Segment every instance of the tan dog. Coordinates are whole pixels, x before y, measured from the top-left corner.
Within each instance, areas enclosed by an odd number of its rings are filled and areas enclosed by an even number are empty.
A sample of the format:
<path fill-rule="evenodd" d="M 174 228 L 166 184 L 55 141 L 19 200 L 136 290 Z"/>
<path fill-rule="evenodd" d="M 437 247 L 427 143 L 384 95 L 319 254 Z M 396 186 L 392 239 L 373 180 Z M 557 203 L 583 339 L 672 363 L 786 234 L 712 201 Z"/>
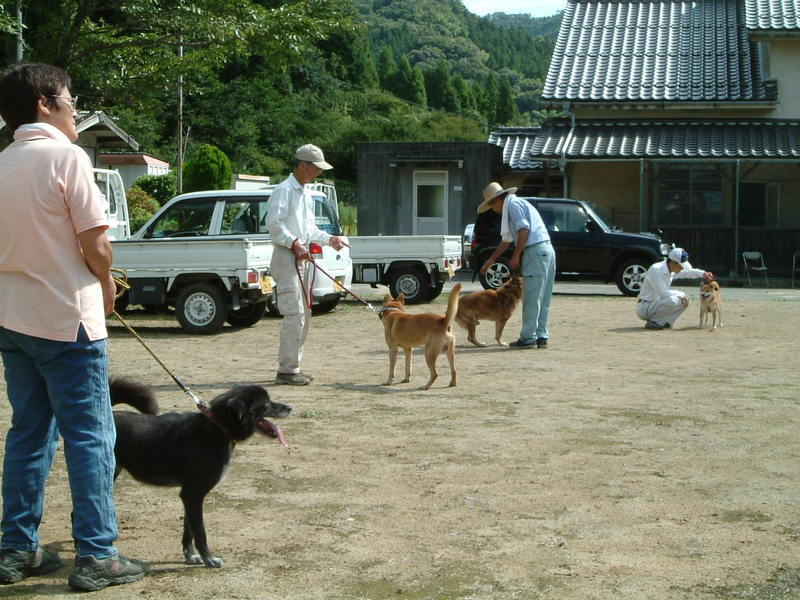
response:
<path fill-rule="evenodd" d="M 460 300 L 456 317 L 456 322 L 468 332 L 468 340 L 473 344 L 480 347 L 486 347 L 484 343 L 478 341 L 476 335 L 476 328 L 481 320 L 491 321 L 495 323 L 495 339 L 500 346 L 507 346 L 501 339 L 504 328 L 520 301 L 522 293 L 522 278 L 518 276 L 513 276 L 502 286 L 496 290 L 484 290 L 471 293 Z"/>
<path fill-rule="evenodd" d="M 705 327 L 709 319 L 709 315 L 711 315 L 712 326 L 711 329 L 716 329 L 717 325 L 717 319 L 719 322 L 719 326 L 722 327 L 722 299 L 718 282 L 714 280 L 707 283 L 703 282 L 700 286 L 700 328 Z"/>
<path fill-rule="evenodd" d="M 429 381 L 420 389 L 429 389 L 438 376 L 436 362 L 439 354 L 446 351 L 451 371 L 450 387 L 456 386 L 455 343 L 452 326 L 458 308 L 461 283 L 454 286 L 450 294 L 445 316 L 430 313 L 418 314 L 410 314 L 406 312 L 403 293 L 394 300 L 389 294 L 385 296 L 380 317 L 384 325 L 386 342 L 389 349 L 389 376 L 384 385 L 391 385 L 394 378 L 399 347 L 404 349 L 405 355 L 405 376 L 401 383 L 409 383 L 412 370 L 412 348 L 421 346 L 425 346 L 425 357 L 430 373 Z"/>

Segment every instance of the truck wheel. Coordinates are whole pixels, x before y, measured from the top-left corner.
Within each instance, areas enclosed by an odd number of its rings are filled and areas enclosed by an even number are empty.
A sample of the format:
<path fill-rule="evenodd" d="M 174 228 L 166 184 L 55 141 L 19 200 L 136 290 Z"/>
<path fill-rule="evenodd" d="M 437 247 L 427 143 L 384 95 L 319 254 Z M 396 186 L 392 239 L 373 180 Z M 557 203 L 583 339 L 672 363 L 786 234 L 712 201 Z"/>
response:
<path fill-rule="evenodd" d="M 400 293 L 404 294 L 405 304 L 415 304 L 427 300 L 428 276 L 424 269 L 411 267 L 404 270 L 400 269 L 390 272 L 389 285 L 392 297 L 396 298 Z"/>
<path fill-rule="evenodd" d="M 444 283 L 443 281 L 438 281 L 435 286 L 428 288 L 428 292 L 425 298 L 429 301 L 432 301 L 440 295 L 443 289 Z"/>
<path fill-rule="evenodd" d="M 229 324 L 235 327 L 250 327 L 259 322 L 264 315 L 267 309 L 266 302 L 259 302 L 244 306 L 237 310 L 230 309 L 226 320 Z"/>
<path fill-rule="evenodd" d="M 312 306 L 311 311 L 313 315 L 320 315 L 325 314 L 333 310 L 338 304 L 341 298 L 337 296 L 335 299 L 324 301 Z"/>
<path fill-rule="evenodd" d="M 222 292 L 213 285 L 205 283 L 196 283 L 185 286 L 179 293 L 176 304 L 176 316 L 183 330 L 193 334 L 212 334 L 221 330 L 228 315 L 228 310 Z"/>
<path fill-rule="evenodd" d="M 129 306 L 129 291 L 125 290 L 119 297 L 115 298 L 114 305 L 114 309 L 118 314 L 122 314 L 126 313 Z"/>
<path fill-rule="evenodd" d="M 271 296 L 267 298 L 266 305 L 267 311 L 271 317 L 275 317 L 278 318 L 283 317 L 279 310 L 277 306 L 277 302 L 273 302 L 272 298 L 275 296 Z"/>
<path fill-rule="evenodd" d="M 616 285 L 623 295 L 630 296 L 637 296 L 641 290 L 641 286 L 648 268 L 648 261 L 643 258 L 633 258 L 625 261 L 620 264 L 616 272 L 615 281 Z"/>
<path fill-rule="evenodd" d="M 507 264 L 501 260 L 499 260 L 490 266 L 486 273 L 479 274 L 479 279 L 481 284 L 484 289 L 490 289 L 495 290 L 500 288 L 504 283 L 510 279 L 511 275 L 511 271 Z"/>

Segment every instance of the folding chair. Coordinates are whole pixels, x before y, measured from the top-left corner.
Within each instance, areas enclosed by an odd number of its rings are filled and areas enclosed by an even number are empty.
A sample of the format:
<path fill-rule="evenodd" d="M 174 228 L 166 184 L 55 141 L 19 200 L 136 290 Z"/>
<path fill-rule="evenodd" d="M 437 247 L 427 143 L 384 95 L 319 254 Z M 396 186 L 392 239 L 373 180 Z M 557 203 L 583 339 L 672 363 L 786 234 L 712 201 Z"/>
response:
<path fill-rule="evenodd" d="M 768 269 L 765 264 L 762 252 L 752 251 L 742 253 L 744 268 L 747 275 L 749 287 L 752 287 L 750 273 L 761 273 L 764 275 L 766 287 L 769 287 L 767 272 Z"/>
<path fill-rule="evenodd" d="M 795 276 L 796 272 L 800 271 L 800 250 L 795 250 L 793 257 L 792 266 L 791 287 L 794 288 L 795 284 Z"/>

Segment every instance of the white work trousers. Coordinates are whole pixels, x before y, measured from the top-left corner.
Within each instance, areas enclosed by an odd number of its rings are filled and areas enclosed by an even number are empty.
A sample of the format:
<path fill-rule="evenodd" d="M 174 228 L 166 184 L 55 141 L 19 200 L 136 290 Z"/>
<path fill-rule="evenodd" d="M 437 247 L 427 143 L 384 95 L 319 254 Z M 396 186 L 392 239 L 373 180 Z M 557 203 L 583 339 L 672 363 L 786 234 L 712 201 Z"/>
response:
<path fill-rule="evenodd" d="M 277 306 L 283 317 L 280 333 L 277 373 L 299 373 L 303 350 L 311 318 L 311 314 L 308 302 L 313 268 L 306 260 L 299 264 L 300 275 L 304 277 L 302 287 L 296 264 L 296 256 L 289 250 L 276 244 L 270 264 L 271 275 L 276 284 Z"/>
<path fill-rule="evenodd" d="M 670 295 L 666 297 L 650 301 L 641 301 L 637 303 L 636 309 L 636 313 L 639 318 L 646 321 L 649 320 L 661 325 L 668 324 L 671 326 L 686 309 L 682 301 L 686 296 L 684 292 L 677 290 L 670 290 Z"/>

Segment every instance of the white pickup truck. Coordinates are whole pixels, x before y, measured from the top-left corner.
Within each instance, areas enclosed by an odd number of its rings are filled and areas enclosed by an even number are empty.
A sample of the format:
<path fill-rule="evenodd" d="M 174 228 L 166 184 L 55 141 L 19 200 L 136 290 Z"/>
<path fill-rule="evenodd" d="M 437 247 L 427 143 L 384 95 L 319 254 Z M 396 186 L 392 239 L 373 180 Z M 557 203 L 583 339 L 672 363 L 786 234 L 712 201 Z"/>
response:
<path fill-rule="evenodd" d="M 247 326 L 256 323 L 267 309 L 278 315 L 273 293 L 274 283 L 269 276 L 268 269 L 273 249 L 265 223 L 271 187 L 261 190 L 218 190 L 188 193 L 175 197 L 166 204 L 128 240 L 112 242 L 114 250 L 114 266 L 126 271 L 132 287 L 128 300 L 130 304 L 175 306 L 178 318 L 185 330 L 197 333 L 212 333 L 219 330 L 225 321 L 238 326 Z M 333 310 L 344 293 L 343 287 L 352 283 L 352 265 L 347 248 L 340 251 L 312 244 L 310 249 L 316 261 L 333 279 L 317 274 L 312 290 L 313 313 L 320 314 Z M 316 226 L 332 234 L 339 234 L 338 213 L 323 193 L 313 191 Z M 220 292 L 222 303 L 209 292 L 187 296 L 181 291 L 188 283 L 209 285 L 209 281 Z"/>
<path fill-rule="evenodd" d="M 462 264 L 462 241 L 460 235 L 397 235 L 393 236 L 356 236 L 349 238 L 353 268 L 353 281 L 358 283 L 381 284 L 389 286 L 392 297 L 402 292 L 407 303 L 412 304 L 432 300 L 440 294 L 444 284 Z"/>
<path fill-rule="evenodd" d="M 388 286 L 393 297 L 403 293 L 407 303 L 412 304 L 432 300 L 440 294 L 444 285 L 462 265 L 462 240 L 460 235 L 391 235 L 387 236 L 349 236 L 350 251 L 353 267 L 352 282 L 357 283 L 367 283 L 375 287 L 380 284 Z M 339 207 L 334 186 L 323 183 L 311 184 L 316 191 L 323 194 L 330 200 L 329 205 Z"/>
<path fill-rule="evenodd" d="M 218 332 L 226 322 L 236 327 L 249 327 L 258 322 L 265 313 L 271 292 L 271 281 L 268 268 L 273 246 L 268 240 L 230 239 L 218 237 L 213 239 L 161 239 L 112 241 L 114 267 L 126 271 L 130 288 L 117 302 L 118 311 L 129 305 L 141 305 L 147 308 L 175 307 L 175 316 L 184 331 L 194 334 L 210 334 Z"/>
<path fill-rule="evenodd" d="M 114 170 L 95 168 L 94 173 L 95 182 L 105 197 L 108 203 L 107 214 L 109 221 L 109 227 L 107 234 L 111 241 L 125 239 L 130 236 L 130 229 L 129 214 L 123 181 L 118 171 Z"/>

